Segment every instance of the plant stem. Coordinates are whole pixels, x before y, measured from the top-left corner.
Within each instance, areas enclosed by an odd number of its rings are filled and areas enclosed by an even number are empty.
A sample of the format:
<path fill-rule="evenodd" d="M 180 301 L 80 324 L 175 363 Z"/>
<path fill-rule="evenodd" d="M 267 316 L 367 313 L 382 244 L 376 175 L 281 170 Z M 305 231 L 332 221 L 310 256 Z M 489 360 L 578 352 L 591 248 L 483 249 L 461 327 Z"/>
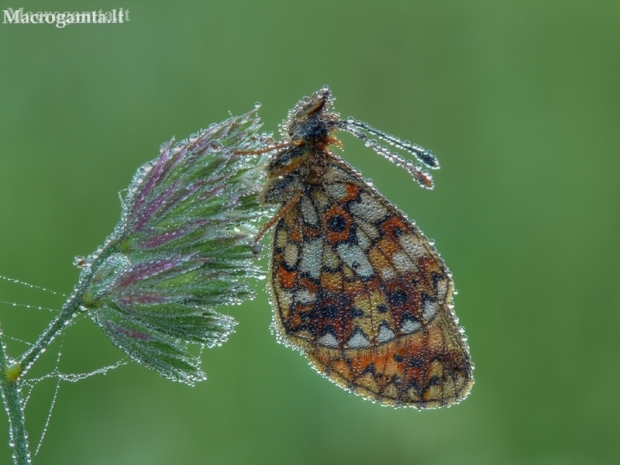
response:
<path fill-rule="evenodd" d="M 63 306 L 61 313 L 53 320 L 37 340 L 18 360 L 14 361 L 7 357 L 0 333 L 0 391 L 2 391 L 3 402 L 9 418 L 10 436 L 10 443 L 14 450 L 13 459 L 15 465 L 28 465 L 32 464 L 25 425 L 24 410 L 20 393 L 21 381 L 32 365 L 58 335 L 68 326 L 79 311 L 83 301 L 84 292 L 90 283 L 92 275 L 85 279 L 81 279 L 79 284 Z"/>
<path fill-rule="evenodd" d="M 10 436 L 10 445 L 14 448 L 13 459 L 15 465 L 31 465 L 31 457 L 28 445 L 27 434 L 25 427 L 25 420 L 23 408 L 19 391 L 21 382 L 13 375 L 10 369 L 0 333 L 0 364 L 1 374 L 0 387 L 5 408 L 9 418 Z"/>

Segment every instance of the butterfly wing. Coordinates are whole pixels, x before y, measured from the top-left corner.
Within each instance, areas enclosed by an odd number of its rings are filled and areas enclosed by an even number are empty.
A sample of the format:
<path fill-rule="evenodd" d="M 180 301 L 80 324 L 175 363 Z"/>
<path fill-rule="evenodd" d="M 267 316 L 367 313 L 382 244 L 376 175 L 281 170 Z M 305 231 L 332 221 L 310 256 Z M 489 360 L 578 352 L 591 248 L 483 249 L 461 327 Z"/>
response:
<path fill-rule="evenodd" d="M 473 384 L 472 367 L 467 347 L 452 309 L 453 282 L 442 260 L 422 232 L 343 160 L 335 158 L 330 161 L 320 184 L 308 184 L 301 198 L 277 223 L 274 234 L 271 281 L 275 305 L 274 325 L 281 341 L 302 351 L 318 371 L 343 388 L 367 398 L 389 405 L 431 408 L 449 405 L 464 399 Z"/>

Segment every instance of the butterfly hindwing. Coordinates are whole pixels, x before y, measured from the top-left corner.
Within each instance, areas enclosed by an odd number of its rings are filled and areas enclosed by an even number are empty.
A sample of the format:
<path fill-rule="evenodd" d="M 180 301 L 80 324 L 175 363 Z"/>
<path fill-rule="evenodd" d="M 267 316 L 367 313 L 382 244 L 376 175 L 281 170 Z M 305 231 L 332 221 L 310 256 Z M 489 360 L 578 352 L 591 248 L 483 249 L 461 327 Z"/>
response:
<path fill-rule="evenodd" d="M 339 385 L 365 397 L 388 404 L 430 408 L 455 403 L 467 394 L 473 381 L 469 356 L 451 308 L 453 285 L 450 275 L 442 260 L 419 229 L 346 163 L 335 157 L 330 159 L 320 184 L 307 184 L 299 200 L 277 223 L 274 233 L 271 276 L 275 305 L 274 325 L 282 341 L 303 351 L 317 370 Z"/>

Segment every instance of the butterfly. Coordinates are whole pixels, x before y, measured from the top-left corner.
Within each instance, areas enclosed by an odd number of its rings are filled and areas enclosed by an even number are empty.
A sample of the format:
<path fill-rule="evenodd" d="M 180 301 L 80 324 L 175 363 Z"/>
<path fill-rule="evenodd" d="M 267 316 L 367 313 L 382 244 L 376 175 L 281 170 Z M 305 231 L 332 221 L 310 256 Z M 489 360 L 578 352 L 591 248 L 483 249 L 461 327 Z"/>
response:
<path fill-rule="evenodd" d="M 351 118 L 341 119 L 332 109 L 334 99 L 327 86 L 296 103 L 280 127 L 282 141 L 264 149 L 273 153 L 266 167 L 267 181 L 262 194 L 263 203 L 281 206 L 279 210 L 258 235 L 256 240 L 273 227 L 270 279 L 274 308 L 273 327 L 280 342 L 300 351 L 317 371 L 344 389 L 384 405 L 425 409 L 447 406 L 458 402 L 467 396 L 473 384 L 472 365 L 465 336 L 453 311 L 454 286 L 451 275 L 434 246 L 406 215 L 385 198 L 350 165 L 330 150 L 330 146 L 343 147 L 333 133 L 343 130 L 362 140 L 379 154 L 407 170 L 423 188 L 433 188 L 432 177 L 424 170 L 368 136 L 373 135 L 393 146 L 414 156 L 427 167 L 439 168 L 438 161 L 431 152 Z"/>

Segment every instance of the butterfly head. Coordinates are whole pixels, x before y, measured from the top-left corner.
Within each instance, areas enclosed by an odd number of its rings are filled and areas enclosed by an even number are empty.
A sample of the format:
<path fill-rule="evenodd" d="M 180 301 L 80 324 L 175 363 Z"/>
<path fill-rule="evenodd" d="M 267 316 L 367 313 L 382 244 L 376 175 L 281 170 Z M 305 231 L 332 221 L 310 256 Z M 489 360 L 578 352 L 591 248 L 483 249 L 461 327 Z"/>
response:
<path fill-rule="evenodd" d="M 289 139 L 293 145 L 298 146 L 309 143 L 313 144 L 323 141 L 327 142 L 330 132 L 336 128 L 339 121 L 339 114 L 331 111 L 334 99 L 330 90 L 326 85 L 308 97 L 305 97 L 296 104 L 289 112 L 286 121 L 285 119 L 280 127 L 281 133 L 283 137 Z"/>

